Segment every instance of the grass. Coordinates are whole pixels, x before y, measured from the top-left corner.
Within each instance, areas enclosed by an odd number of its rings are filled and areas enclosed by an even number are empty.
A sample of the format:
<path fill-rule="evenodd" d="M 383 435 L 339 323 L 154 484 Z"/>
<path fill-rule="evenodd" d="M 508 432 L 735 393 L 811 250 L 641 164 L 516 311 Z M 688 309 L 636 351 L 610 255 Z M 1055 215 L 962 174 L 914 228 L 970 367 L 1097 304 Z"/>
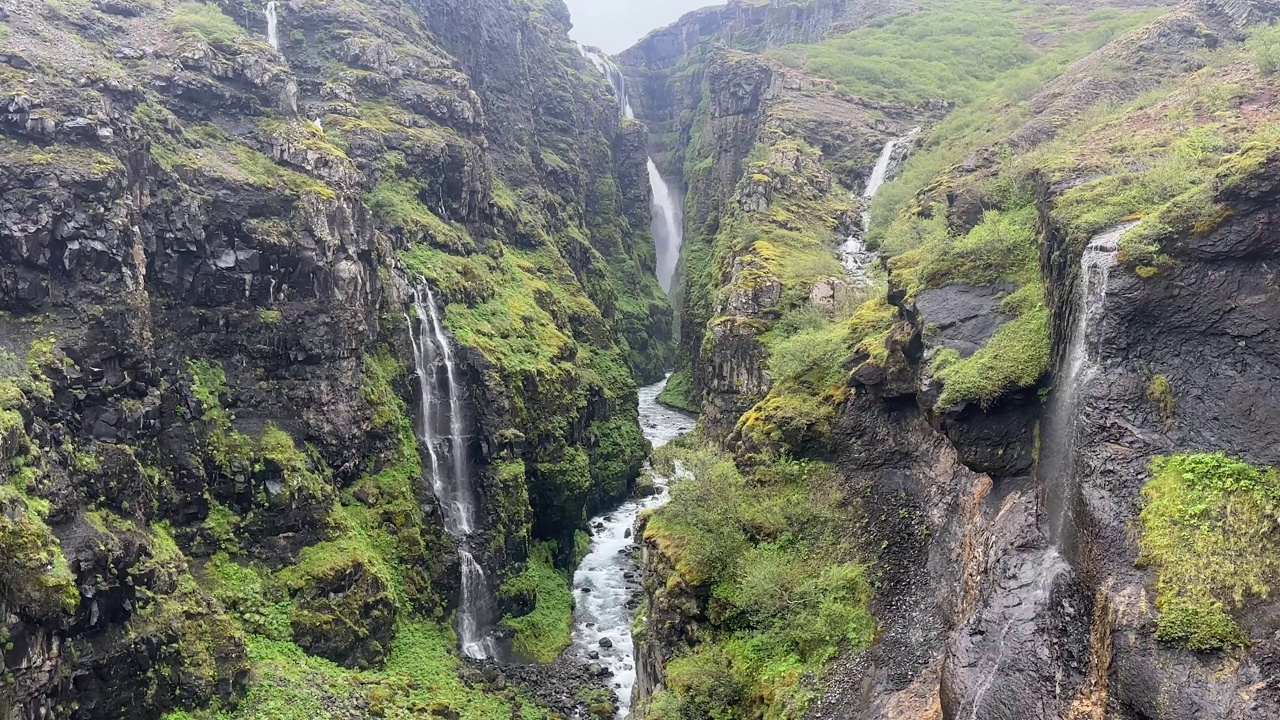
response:
<path fill-rule="evenodd" d="M 245 36 L 243 29 L 238 25 L 216 5 L 210 2 L 185 2 L 175 8 L 170 20 L 174 27 L 183 32 L 197 35 L 212 44 L 219 45 L 233 45 Z"/>
<path fill-rule="evenodd" d="M 554 543 L 538 542 L 531 544 L 529 554 L 522 572 L 503 583 L 500 594 L 507 598 L 521 597 L 533 601 L 535 607 L 528 614 L 517 617 L 506 615 L 501 623 L 513 632 L 513 649 L 521 656 L 535 662 L 546 663 L 554 661 L 571 642 L 571 630 L 574 602 L 570 588 L 570 580 L 564 572 L 556 568 L 553 563 Z"/>
<path fill-rule="evenodd" d="M 249 655 L 254 671 L 246 697 L 236 708 L 216 713 L 215 720 L 302 720 L 369 715 L 394 720 L 404 720 L 431 715 L 471 720 L 542 720 L 547 714 L 513 692 L 510 699 L 465 685 L 457 676 L 461 663 L 451 652 L 457 641 L 446 627 L 429 622 L 417 621 L 401 624 L 384 669 L 360 672 L 346 669 L 326 660 L 308 655 L 290 642 L 250 636 L 248 640 Z"/>
<path fill-rule="evenodd" d="M 1280 471 L 1260 469 L 1220 453 L 1162 456 L 1151 461 L 1151 478 L 1142 491 L 1140 563 L 1153 568 L 1157 576 L 1157 639 L 1200 652 L 1250 644 L 1248 635 L 1230 614 L 1252 597 L 1267 598 L 1275 581 L 1280 577 L 1280 538 L 1275 519 L 1280 511 Z"/>

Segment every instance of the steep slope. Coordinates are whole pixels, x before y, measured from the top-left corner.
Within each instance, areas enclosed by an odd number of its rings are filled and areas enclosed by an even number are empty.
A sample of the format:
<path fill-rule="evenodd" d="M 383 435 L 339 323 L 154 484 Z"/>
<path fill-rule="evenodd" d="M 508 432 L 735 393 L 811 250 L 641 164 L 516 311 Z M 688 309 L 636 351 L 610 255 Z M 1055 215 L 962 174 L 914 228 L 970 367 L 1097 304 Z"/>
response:
<path fill-rule="evenodd" d="M 1276 85 L 1274 7 L 1266 3 L 1189 2 L 1173 9 L 949 3 L 757 57 L 686 40 L 681 55 L 627 71 L 648 86 L 644 111 L 683 165 L 688 197 L 678 395 L 667 398 L 704 411 L 700 441 L 673 454 L 702 477 L 645 525 L 646 597 L 642 668 L 652 716 L 935 718 L 1269 718 L 1278 716 L 1274 607 L 1277 478 L 1270 396 L 1275 392 L 1273 247 L 1269 227 Z M 806 205 L 810 242 L 775 253 L 758 251 L 794 209 L 793 187 L 807 192 L 827 174 L 855 191 L 871 171 L 874 143 L 917 124 L 925 126 L 905 163 L 873 202 L 868 240 L 884 257 L 881 274 L 848 305 L 830 302 L 833 283 L 848 283 L 832 265 L 844 228 L 835 220 L 858 204 Z M 858 151 L 848 164 L 817 135 L 805 135 L 814 162 L 771 171 L 790 129 L 776 113 L 757 120 L 760 79 L 801 73 L 790 85 L 807 99 L 827 94 L 883 112 L 884 123 L 833 144 Z M 795 638 L 812 616 L 851 618 L 861 602 L 876 618 L 874 641 L 853 624 L 843 637 Z M 875 594 L 822 586 L 823 570 L 853 563 L 874 579 Z M 662 32 L 621 57 L 637 66 L 649 62 Z M 828 518 L 832 501 L 846 531 L 833 537 L 806 513 Z M 975 53 L 935 64 L 977 33 L 985 40 Z M 897 60 L 900 74 L 877 75 L 881 53 Z M 755 138 L 774 150 L 742 160 Z M 1010 60 L 993 65 L 980 57 L 1003 47 Z"/>
<path fill-rule="evenodd" d="M 459 558 L 474 555 L 499 603 L 485 620 L 507 646 L 553 648 L 568 644 L 568 569 L 586 510 L 623 495 L 639 471 L 645 450 L 637 423 L 635 383 L 662 375 L 671 314 L 656 283 L 645 188 L 643 143 L 619 123 L 608 90 L 566 37 L 567 14 L 559 2 L 156 2 L 0 2 L 0 167 L 0 617 L 4 617 L 0 717 L 152 718 L 183 709 L 229 717 L 401 717 L 426 711 L 467 718 L 546 715 L 525 688 L 494 694 L 457 678 L 449 616 L 458 602 Z M 424 427 L 426 391 L 443 370 L 438 359 L 415 371 L 413 344 L 433 326 L 421 298 L 438 297 L 444 345 L 456 354 L 457 429 L 440 438 Z M 472 476 L 482 511 L 466 538 L 448 537 L 430 477 L 438 453 Z M 515 621 L 545 606 L 549 625 Z"/>

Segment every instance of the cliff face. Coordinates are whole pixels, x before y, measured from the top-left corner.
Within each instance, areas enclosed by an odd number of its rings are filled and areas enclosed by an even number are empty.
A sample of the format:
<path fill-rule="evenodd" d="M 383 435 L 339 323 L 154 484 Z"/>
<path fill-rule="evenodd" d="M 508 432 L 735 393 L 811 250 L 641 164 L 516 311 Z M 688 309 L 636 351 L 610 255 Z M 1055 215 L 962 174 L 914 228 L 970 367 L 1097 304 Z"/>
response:
<path fill-rule="evenodd" d="M 866 515 L 857 543 L 876 576 L 876 641 L 863 649 L 852 641 L 811 687 L 812 702 L 782 711 L 815 718 L 1274 718 L 1279 711 L 1274 597 L 1226 579 L 1240 571 L 1270 589 L 1280 578 L 1263 554 L 1275 537 L 1271 522 L 1253 514 L 1246 529 L 1221 518 L 1253 502 L 1228 479 L 1204 500 L 1193 473 L 1169 470 L 1183 462 L 1213 466 L 1238 457 L 1228 474 L 1275 466 L 1275 298 L 1271 176 L 1275 80 L 1256 40 L 1244 47 L 1245 30 L 1275 16 L 1269 3 L 1188 2 L 1085 55 L 1030 92 L 1006 93 L 991 102 L 993 135 L 954 162 L 938 163 L 884 224 L 884 294 L 849 314 L 828 309 L 829 286 L 769 264 L 759 245 L 801 196 L 810 215 L 834 218 L 826 236 L 849 232 L 837 207 L 814 202 L 826 182 L 857 190 L 878 144 L 918 123 L 926 128 L 913 150 L 932 162 L 965 137 L 929 108 L 876 107 L 883 119 L 830 143 L 823 133 L 788 123 L 787 74 L 765 59 L 673 41 L 712 15 L 693 16 L 623 55 L 641 82 L 657 77 L 640 105 L 670 134 L 689 186 L 679 368 L 690 368 L 680 398 L 704 411 L 704 439 L 729 452 L 744 474 L 788 455 L 827 460 L 836 466 L 846 498 Z M 680 566 L 694 551 L 646 530 L 646 609 L 640 669 L 657 718 L 708 702 L 693 672 L 704 649 L 749 638 L 743 625 L 726 625 L 724 584 L 692 581 Z M 1170 538 L 1204 556 L 1204 587 L 1179 575 Z M 1170 516 L 1169 484 L 1197 507 Z M 796 94 L 813 103 L 824 94 L 820 81 L 807 79 Z M 1187 155 L 1179 137 L 1209 140 L 1205 155 Z M 754 708 L 783 693 L 743 696 L 732 707 Z M 836 118 L 856 117 L 857 98 L 840 97 Z M 847 165 L 833 158 L 832 146 L 859 147 Z M 762 472 L 753 486 L 763 493 L 773 478 Z M 1274 499 L 1275 472 L 1259 482 Z M 1239 548 L 1227 561 L 1209 546 Z M 835 340 L 821 323 L 841 319 Z M 767 572 L 745 563 L 733 573 Z M 805 256 L 790 245 L 780 257 Z"/>
<path fill-rule="evenodd" d="M 4 618 L 0 718 L 143 718 L 215 704 L 247 718 L 275 703 L 326 705 L 341 718 L 417 705 L 447 714 L 488 700 L 456 680 L 440 625 L 456 599 L 458 564 L 427 479 L 414 429 L 421 401 L 410 350 L 414 287 L 431 287 L 460 354 L 470 425 L 460 452 L 475 469 L 483 508 L 481 561 L 495 586 L 520 570 L 530 541 L 554 541 L 565 566 L 586 509 L 624 493 L 643 461 L 634 382 L 662 374 L 671 314 L 655 281 L 646 196 L 630 179 L 646 173 L 631 129 L 620 128 L 609 92 L 568 41 L 563 5 L 496 2 L 298 2 L 274 3 L 279 50 L 267 42 L 268 20 L 259 2 L 0 2 L 0 485 L 0 618 Z M 531 612 L 537 598 L 502 594 L 511 613 Z M 421 657 L 438 655 L 445 677 L 429 678 Z M 371 673 L 320 669 L 318 657 Z M 407 678 L 435 691 L 404 691 Z"/>

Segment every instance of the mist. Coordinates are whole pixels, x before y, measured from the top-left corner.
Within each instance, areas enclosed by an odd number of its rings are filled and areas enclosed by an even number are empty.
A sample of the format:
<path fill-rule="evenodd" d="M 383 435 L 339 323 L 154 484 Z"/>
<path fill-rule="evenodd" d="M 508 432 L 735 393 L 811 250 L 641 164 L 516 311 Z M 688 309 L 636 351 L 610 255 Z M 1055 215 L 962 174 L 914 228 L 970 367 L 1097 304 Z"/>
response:
<path fill-rule="evenodd" d="M 723 4 L 723 0 L 565 0 L 572 15 L 574 27 L 570 34 L 573 39 L 584 45 L 601 47 L 608 54 L 616 54 L 626 49 L 651 31 L 670 24 L 686 12 L 710 5 Z"/>

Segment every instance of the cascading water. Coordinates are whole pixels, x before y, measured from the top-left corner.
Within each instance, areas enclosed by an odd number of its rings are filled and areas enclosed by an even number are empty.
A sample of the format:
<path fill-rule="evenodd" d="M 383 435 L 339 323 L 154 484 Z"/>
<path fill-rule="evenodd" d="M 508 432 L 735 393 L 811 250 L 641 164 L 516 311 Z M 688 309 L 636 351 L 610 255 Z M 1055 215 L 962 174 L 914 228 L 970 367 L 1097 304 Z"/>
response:
<path fill-rule="evenodd" d="M 466 656 L 478 659 L 493 657 L 497 649 L 495 641 L 487 631 L 494 614 L 494 603 L 484 571 L 471 552 L 478 499 L 471 482 L 471 467 L 468 459 L 463 386 L 431 289 L 415 290 L 414 301 L 417 318 L 417 332 L 412 342 L 420 392 L 419 440 L 426 452 L 433 490 L 441 506 L 446 530 L 457 544 L 461 569 L 460 584 L 461 588 L 457 627 L 461 649 Z"/>
<path fill-rule="evenodd" d="M 646 163 L 651 190 L 651 230 L 655 241 L 657 261 L 656 276 L 663 291 L 670 295 L 674 281 L 682 243 L 682 225 L 683 221 L 681 203 L 661 174 L 651 155 Z M 615 63 L 606 56 L 579 46 L 580 53 L 593 64 L 608 80 L 616 95 L 622 117 L 634 120 L 634 113 L 630 104 L 626 88 L 625 77 Z"/>
<path fill-rule="evenodd" d="M 616 509 L 592 520 L 593 533 L 590 550 L 575 573 L 573 585 L 576 595 L 573 635 L 573 652 L 585 661 L 599 663 L 611 669 L 619 704 L 619 718 L 625 717 L 629 711 L 637 673 L 630 627 L 635 586 L 631 579 L 638 577 L 638 570 L 631 550 L 634 542 L 630 532 L 640 511 L 662 505 L 668 498 L 666 491 L 667 478 L 655 477 L 657 493 L 649 497 L 628 502 Z M 646 438 L 656 447 L 692 430 L 697 422 L 692 418 L 657 404 L 656 398 L 665 385 L 665 381 L 639 391 L 640 422 Z"/>
<path fill-rule="evenodd" d="M 848 276 L 857 284 L 865 284 L 867 270 L 875 261 L 877 254 L 867 249 L 865 236 L 870 226 L 871 215 L 869 208 L 862 213 L 862 234 L 848 237 L 840 248 L 841 262 Z M 920 132 L 920 127 L 914 127 L 905 136 L 889 140 L 882 150 L 865 185 L 862 197 L 870 201 L 887 179 L 889 174 L 900 160 L 899 149 Z"/>
<path fill-rule="evenodd" d="M 1108 230 L 1092 238 L 1081 258 L 1080 273 L 1073 304 L 1073 318 L 1062 363 L 1041 432 L 1041 452 L 1036 471 L 1043 490 L 1041 524 L 1047 544 L 1032 561 L 1016 565 L 1014 574 L 996 581 L 1004 588 L 1000 610 L 1007 616 L 1000 629 L 989 666 L 975 690 L 968 720 L 980 720 L 989 709 L 983 701 L 998 697 L 990 694 L 1000 678 L 1010 637 L 1018 638 L 1014 647 L 1027 647 L 1027 635 L 1043 624 L 1056 579 L 1069 569 L 1073 542 L 1072 499 L 1076 492 L 1072 479 L 1074 475 L 1075 427 L 1083 399 L 1099 373 L 1100 332 L 1110 271 L 1117 262 L 1116 254 L 1120 238 L 1138 223 L 1127 223 Z"/>
<path fill-rule="evenodd" d="M 1064 356 L 1049 407 L 1042 439 L 1043 447 L 1037 471 L 1045 492 L 1045 532 L 1051 544 L 1060 550 L 1069 546 L 1071 526 L 1068 480 L 1073 472 L 1074 430 L 1080 403 L 1098 373 L 1100 319 L 1103 315 L 1110 270 L 1117 262 L 1116 255 L 1120 239 L 1139 223 L 1129 222 L 1112 228 L 1094 237 L 1081 256 L 1079 277 L 1073 307 L 1073 318 Z"/>
<path fill-rule="evenodd" d="M 278 27 L 278 19 L 277 10 L 278 2 L 274 0 L 266 3 L 265 12 L 267 22 L 268 42 L 275 49 L 279 50 Z"/>

